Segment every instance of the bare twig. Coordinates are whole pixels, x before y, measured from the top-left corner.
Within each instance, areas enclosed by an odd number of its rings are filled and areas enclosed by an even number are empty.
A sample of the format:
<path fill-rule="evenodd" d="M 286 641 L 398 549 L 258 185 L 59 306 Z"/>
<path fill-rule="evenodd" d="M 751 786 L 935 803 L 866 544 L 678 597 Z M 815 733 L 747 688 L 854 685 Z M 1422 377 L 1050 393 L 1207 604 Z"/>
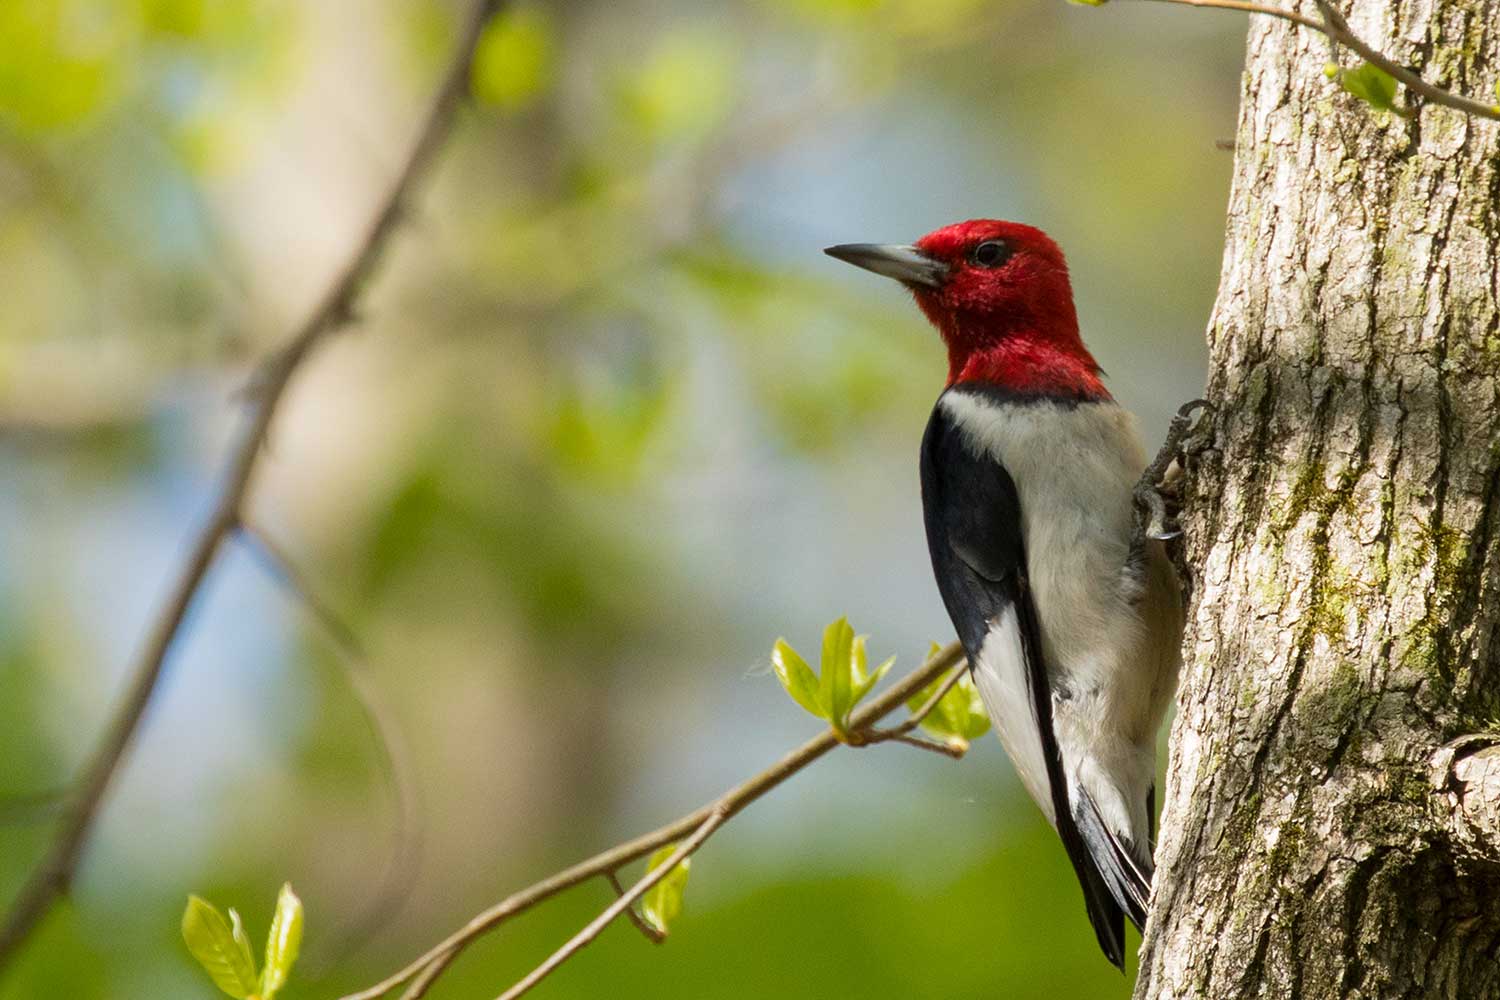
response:
<path fill-rule="evenodd" d="M 408 896 L 416 875 L 416 861 L 421 841 L 415 785 L 411 779 L 410 757 L 399 726 L 372 674 L 369 658 L 356 633 L 311 586 L 305 573 L 295 563 L 285 549 L 263 529 L 246 519 L 241 522 L 239 537 L 323 629 L 337 649 L 349 685 L 375 739 L 382 771 L 387 778 L 394 816 L 391 855 L 384 874 L 362 912 L 348 923 L 340 936 L 345 948 L 365 940 L 386 915 Z"/>
<path fill-rule="evenodd" d="M 652 943 L 659 944 L 664 942 L 667 935 L 647 922 L 634 906 L 626 908 L 625 913 L 635 927 Z M 616 871 L 606 873 L 607 880 L 618 896 L 624 896 L 626 891 L 619 879 Z"/>
<path fill-rule="evenodd" d="M 1245 0 L 1152 0 L 1163 3 L 1229 10 L 1266 15 L 1288 21 L 1319 32 L 1337 44 L 1346 46 L 1400 82 L 1412 92 L 1434 102 L 1474 116 L 1500 121 L 1500 106 L 1481 102 L 1428 83 L 1415 73 L 1393 61 L 1355 35 L 1342 14 L 1327 0 L 1314 0 L 1325 18 L 1321 21 L 1297 12 Z"/>
<path fill-rule="evenodd" d="M 412 980 L 407 989 L 402 994 L 399 1000 L 419 1000 L 424 997 L 437 978 L 443 974 L 458 952 L 454 951 L 447 953 L 439 959 L 434 961 Z"/>
<path fill-rule="evenodd" d="M 400 172 L 389 187 L 364 235 L 355 245 L 350 258 L 283 349 L 273 355 L 260 374 L 250 418 L 230 456 L 228 469 L 212 512 L 196 536 L 167 599 L 152 624 L 140 654 L 130 670 L 127 690 L 80 777 L 53 841 L 21 889 L 0 927 L 0 972 L 58 897 L 68 888 L 101 803 L 138 728 L 187 613 L 224 540 L 236 527 L 264 443 L 277 409 L 296 370 L 327 335 L 347 323 L 366 279 L 374 268 L 406 202 L 450 130 L 457 108 L 467 92 L 474 52 L 484 25 L 503 0 L 478 0 L 465 23 L 453 57 Z"/>
<path fill-rule="evenodd" d="M 399 971 L 367 989 L 344 996 L 341 1000 L 375 1000 L 406 982 L 425 978 L 429 986 L 466 945 L 509 919 L 582 882 L 613 872 L 665 845 L 700 833 L 712 816 L 721 815 L 720 820 L 703 835 L 705 840 L 715 827 L 841 744 L 831 730 L 825 730 L 762 772 L 731 789 L 713 801 L 660 828 L 602 852 L 509 897 L 483 911 Z M 866 730 L 961 662 L 962 651 L 956 642 L 938 651 L 921 666 L 854 712 L 849 723 L 852 731 Z M 419 993 L 408 989 L 407 1000 L 416 1000 L 425 990 Z M 675 866 L 674 860 L 652 872 L 663 872 Z M 616 909 L 610 919 L 620 914 Z"/>
<path fill-rule="evenodd" d="M 515 1000 L 529 991 L 548 975 L 596 938 L 622 912 L 628 909 L 652 887 L 666 877 L 679 864 L 694 853 L 731 815 L 730 807 L 721 805 L 714 808 L 686 840 L 682 842 L 660 866 L 648 872 L 627 891 L 530 973 L 499 996 L 498 1000 Z"/>
<path fill-rule="evenodd" d="M 882 737 L 881 741 L 887 741 L 896 742 L 922 750 L 939 754 L 955 759 L 961 759 L 967 754 L 967 745 L 934 741 L 924 738 L 898 733 L 893 733 Z"/>

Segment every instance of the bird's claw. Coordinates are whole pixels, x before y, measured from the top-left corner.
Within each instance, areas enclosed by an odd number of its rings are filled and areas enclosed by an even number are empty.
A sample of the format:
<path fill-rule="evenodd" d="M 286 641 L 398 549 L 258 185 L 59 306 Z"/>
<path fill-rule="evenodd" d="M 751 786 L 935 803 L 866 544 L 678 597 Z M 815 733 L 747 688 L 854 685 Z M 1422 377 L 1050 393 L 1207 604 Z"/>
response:
<path fill-rule="evenodd" d="M 1181 475 L 1181 464 L 1175 464 L 1201 452 L 1212 440 L 1211 418 L 1213 406 L 1204 399 L 1194 399 L 1180 407 L 1170 422 L 1162 447 L 1143 473 L 1133 491 L 1135 522 L 1134 554 L 1142 554 L 1146 540 L 1169 541 L 1182 536 L 1180 527 L 1176 522 L 1177 488 Z"/>

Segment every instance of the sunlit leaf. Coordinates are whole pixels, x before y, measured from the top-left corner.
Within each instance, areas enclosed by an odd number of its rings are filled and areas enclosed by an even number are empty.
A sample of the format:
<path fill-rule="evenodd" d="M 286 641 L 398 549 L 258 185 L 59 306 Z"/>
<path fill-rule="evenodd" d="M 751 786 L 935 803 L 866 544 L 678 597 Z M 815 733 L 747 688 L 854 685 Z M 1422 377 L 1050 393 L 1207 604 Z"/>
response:
<path fill-rule="evenodd" d="M 808 712 L 820 718 L 828 719 L 828 712 L 819 702 L 819 685 L 818 678 L 803 658 L 783 639 L 779 638 L 773 647 L 772 658 L 773 670 L 787 692 Z"/>
<path fill-rule="evenodd" d="M 270 1000 L 286 983 L 300 950 L 303 928 L 303 908 L 300 900 L 293 891 L 289 883 L 284 883 L 280 890 L 266 944 L 264 965 L 260 979 L 260 992 L 263 1000 Z"/>
<path fill-rule="evenodd" d="M 505 110 L 516 110 L 528 105 L 549 86 L 554 74 L 555 52 L 554 32 L 549 14 L 540 7 L 526 5 L 505 10 L 492 19 L 486 27 L 475 52 L 472 76 L 473 93 L 479 101 Z"/>
<path fill-rule="evenodd" d="M 853 629 L 842 616 L 825 628 L 820 659 L 820 700 L 829 712 L 828 717 L 836 731 L 844 732 L 849 711 L 853 704 L 852 693 L 854 685 L 853 670 L 853 659 L 855 646 Z"/>
<path fill-rule="evenodd" d="M 188 949 L 220 989 L 230 996 L 241 1000 L 254 994 L 258 988 L 254 959 L 236 913 L 232 909 L 233 925 L 211 904 L 197 896 L 190 896 L 181 921 L 182 934 Z"/>
<path fill-rule="evenodd" d="M 971 674 L 966 670 L 944 696 L 921 721 L 922 728 L 952 744 L 963 746 L 982 735 L 989 729 L 990 721 Z M 920 711 L 937 692 L 947 678 L 940 677 L 908 699 L 907 706 L 914 713 Z"/>
<path fill-rule="evenodd" d="M 1339 83 L 1344 90 L 1380 110 L 1395 111 L 1396 81 L 1391 75 L 1373 64 L 1367 62 L 1354 69 L 1343 70 L 1338 76 Z"/>
<path fill-rule="evenodd" d="M 891 668 L 896 660 L 894 656 L 887 659 L 872 673 L 867 672 L 866 636 L 860 635 L 855 638 L 851 655 L 851 692 L 850 707 L 856 706 Z"/>
<path fill-rule="evenodd" d="M 231 907 L 227 911 L 231 926 L 232 937 L 238 949 L 248 961 L 252 970 L 254 969 L 253 947 L 246 931 L 241 917 L 235 908 Z"/>
<path fill-rule="evenodd" d="M 641 902 L 643 916 L 649 925 L 662 934 L 667 934 L 671 923 L 681 914 L 685 887 L 689 876 L 691 858 L 685 858 L 646 893 Z M 669 859 L 678 847 L 675 843 L 661 848 L 652 855 L 647 866 L 648 873 L 657 869 Z"/>
<path fill-rule="evenodd" d="M 1098 6 L 1103 6 L 1108 0 L 1069 0 L 1069 2 L 1077 5 Z"/>

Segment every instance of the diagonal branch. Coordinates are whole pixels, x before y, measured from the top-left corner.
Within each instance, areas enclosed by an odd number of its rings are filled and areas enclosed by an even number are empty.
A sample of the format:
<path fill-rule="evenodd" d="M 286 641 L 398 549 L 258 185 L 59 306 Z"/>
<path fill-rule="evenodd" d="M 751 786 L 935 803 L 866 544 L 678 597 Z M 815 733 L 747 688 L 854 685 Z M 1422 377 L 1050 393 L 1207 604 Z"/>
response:
<path fill-rule="evenodd" d="M 605 927 L 695 852 L 731 815 L 731 807 L 721 804 L 716 806 L 686 840 L 681 843 L 661 865 L 647 873 L 627 891 L 530 973 L 499 996 L 498 1000 L 516 1000 L 602 933 Z"/>
<path fill-rule="evenodd" d="M 666 934 L 652 926 L 632 905 L 626 909 L 625 914 L 636 928 L 651 942 L 657 944 L 663 943 L 666 938 Z M 605 874 L 610 885 L 618 896 L 625 896 L 626 890 L 619 879 L 618 873 L 613 871 Z"/>
<path fill-rule="evenodd" d="M 59 896 L 67 890 L 104 797 L 146 711 L 168 655 L 189 610 L 226 537 L 236 529 L 271 422 L 295 372 L 326 336 L 347 324 L 366 279 L 374 269 L 406 203 L 450 131 L 458 108 L 467 93 L 475 50 L 485 24 L 504 0 L 477 0 L 465 22 L 453 56 L 406 159 L 344 267 L 282 349 L 271 357 L 257 377 L 250 418 L 229 458 L 228 469 L 211 514 L 197 534 L 166 601 L 151 626 L 139 656 L 131 668 L 127 690 L 78 780 L 51 844 L 22 887 L 0 927 L 0 972 L 6 966 Z"/>
<path fill-rule="evenodd" d="M 658 829 L 607 850 L 516 893 L 485 910 L 396 973 L 362 991 L 346 995 L 340 1000 L 373 1000 L 410 981 L 402 1000 L 417 1000 L 467 945 L 516 915 L 591 878 L 605 876 L 669 843 L 701 835 L 705 841 L 717 828 L 759 798 L 841 744 L 830 728 L 782 757 L 778 762 L 694 811 Z M 962 662 L 962 650 L 955 642 L 934 653 L 925 663 L 853 713 L 849 727 L 853 732 L 866 730 Z M 623 912 L 622 900 L 637 898 L 628 892 L 606 911 L 609 922 Z M 680 858 L 673 859 L 647 875 L 669 872 Z M 593 939 L 589 936 L 570 951 L 569 955 Z M 654 881 L 644 886 L 639 881 L 634 888 L 644 892 Z"/>
<path fill-rule="evenodd" d="M 1249 0 L 1154 0 L 1164 3 L 1262 14 L 1291 22 L 1319 32 L 1335 43 L 1346 46 L 1417 94 L 1431 101 L 1477 117 L 1500 121 L 1500 105 L 1487 104 L 1431 84 L 1415 73 L 1390 59 L 1355 35 L 1342 14 L 1327 0 L 1314 0 L 1325 20 L 1319 20 L 1297 12 Z"/>

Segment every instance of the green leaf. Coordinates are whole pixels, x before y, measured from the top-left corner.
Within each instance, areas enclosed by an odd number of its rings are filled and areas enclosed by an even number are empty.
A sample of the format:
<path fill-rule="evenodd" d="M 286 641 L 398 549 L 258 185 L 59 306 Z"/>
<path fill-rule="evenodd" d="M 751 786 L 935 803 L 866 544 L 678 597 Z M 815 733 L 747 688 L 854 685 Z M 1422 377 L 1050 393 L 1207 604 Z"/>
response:
<path fill-rule="evenodd" d="M 865 666 L 864 643 L 865 637 L 861 636 L 856 641 L 859 649 L 855 681 L 851 706 L 857 706 L 889 671 L 897 658 L 893 656 L 882 662 L 871 674 L 865 675 Z"/>
<path fill-rule="evenodd" d="M 1077 5 L 1096 6 L 1094 7 L 1103 6 L 1108 0 L 1069 0 L 1069 2 Z"/>
<path fill-rule="evenodd" d="M 233 940 L 238 949 L 248 961 L 253 975 L 254 969 L 253 947 L 243 925 L 242 919 L 235 908 L 231 907 L 227 911 L 230 920 Z"/>
<path fill-rule="evenodd" d="M 555 61 L 553 28 L 546 11 L 532 6 L 522 6 L 500 12 L 487 24 L 475 50 L 471 82 L 473 93 L 479 102 L 506 110 L 518 110 L 531 104 L 551 83 Z"/>
<path fill-rule="evenodd" d="M 1341 71 L 1338 78 L 1341 88 L 1380 110 L 1395 111 L 1396 81 L 1391 75 L 1373 64 L 1367 62 L 1354 69 Z"/>
<path fill-rule="evenodd" d="M 819 685 L 818 678 L 803 658 L 783 639 L 779 638 L 773 647 L 772 658 L 773 669 L 784 688 L 799 705 L 818 718 L 827 719 L 828 714 L 819 701 Z"/>
<path fill-rule="evenodd" d="M 303 931 L 303 908 L 300 900 L 293 891 L 289 882 L 281 887 L 266 944 L 265 962 L 260 979 L 260 992 L 263 1000 L 270 1000 L 286 984 L 292 967 L 298 957 Z"/>
<path fill-rule="evenodd" d="M 233 925 L 211 904 L 196 895 L 190 896 L 181 921 L 182 934 L 188 949 L 218 987 L 229 996 L 242 1000 L 254 994 L 258 988 L 254 959 L 237 914 L 230 909 Z"/>
<path fill-rule="evenodd" d="M 964 746 L 988 731 L 990 721 L 971 675 L 966 671 L 924 718 L 921 723 L 922 728 L 952 744 Z M 914 713 L 920 711 L 936 693 L 945 679 L 940 677 L 907 700 L 908 708 Z"/>
<path fill-rule="evenodd" d="M 691 858 L 684 858 L 675 868 L 650 889 L 642 899 L 642 914 L 647 923 L 660 933 L 667 934 L 670 925 L 681 914 L 685 887 L 688 880 Z M 651 856 L 646 869 L 648 873 L 657 869 L 668 860 L 678 847 L 675 843 L 661 848 Z"/>
<path fill-rule="evenodd" d="M 853 630 L 845 618 L 841 617 L 825 628 L 820 661 L 820 700 L 828 711 L 828 718 L 836 732 L 845 732 L 848 713 L 853 704 L 855 640 Z"/>

